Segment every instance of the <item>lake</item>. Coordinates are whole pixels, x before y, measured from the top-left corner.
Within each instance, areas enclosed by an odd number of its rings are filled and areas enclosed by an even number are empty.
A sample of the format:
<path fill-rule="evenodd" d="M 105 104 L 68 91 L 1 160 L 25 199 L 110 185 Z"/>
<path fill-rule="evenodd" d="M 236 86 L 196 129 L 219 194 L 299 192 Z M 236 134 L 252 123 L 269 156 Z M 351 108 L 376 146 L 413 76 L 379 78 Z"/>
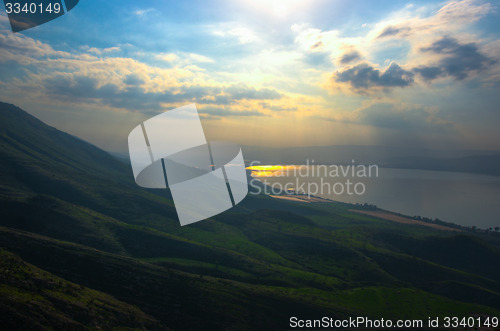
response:
<path fill-rule="evenodd" d="M 465 226 L 475 226 L 479 228 L 486 228 L 500 226 L 500 177 L 463 173 L 406 169 L 378 168 L 378 174 L 373 168 L 371 174 L 354 171 L 334 171 L 322 169 L 317 165 L 312 166 L 300 166 L 303 171 L 299 174 L 294 165 L 283 171 L 276 172 L 276 169 L 266 169 L 258 179 L 275 188 L 275 192 L 265 192 L 269 194 L 283 193 L 288 189 L 337 201 L 353 203 L 367 203 L 376 205 L 380 208 L 412 216 L 420 216 L 454 223 Z"/>

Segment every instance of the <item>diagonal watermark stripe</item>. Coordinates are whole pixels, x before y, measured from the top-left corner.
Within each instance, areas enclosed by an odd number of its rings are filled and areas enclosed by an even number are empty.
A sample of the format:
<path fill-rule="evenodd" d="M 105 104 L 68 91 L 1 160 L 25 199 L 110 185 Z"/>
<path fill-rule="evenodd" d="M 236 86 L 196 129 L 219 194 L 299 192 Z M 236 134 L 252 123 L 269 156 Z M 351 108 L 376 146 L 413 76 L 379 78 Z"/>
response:
<path fill-rule="evenodd" d="M 213 142 L 209 144 L 206 140 L 196 106 L 192 104 L 162 113 L 142 123 L 130 132 L 128 140 L 130 158 L 135 180 L 138 185 L 147 188 L 170 188 L 174 202 L 181 225 L 191 224 L 216 215 L 234 206 L 243 200 L 248 192 L 248 186 L 244 161 L 240 146 L 225 142 Z"/>

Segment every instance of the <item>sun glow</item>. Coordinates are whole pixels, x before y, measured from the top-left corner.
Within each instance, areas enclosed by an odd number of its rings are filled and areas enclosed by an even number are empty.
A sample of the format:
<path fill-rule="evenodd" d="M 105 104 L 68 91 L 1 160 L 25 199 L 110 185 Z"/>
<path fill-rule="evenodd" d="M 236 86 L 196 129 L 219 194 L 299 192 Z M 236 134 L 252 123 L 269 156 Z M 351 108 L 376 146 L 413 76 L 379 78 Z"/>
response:
<path fill-rule="evenodd" d="M 248 0 L 247 3 L 260 11 L 269 13 L 277 17 L 281 17 L 282 18 L 287 16 L 294 11 L 298 10 L 301 7 L 311 1 L 307 0 Z"/>
<path fill-rule="evenodd" d="M 296 168 L 298 166 L 292 165 L 260 165 L 258 166 L 250 166 L 245 169 L 250 170 L 251 170 L 251 176 L 254 177 L 269 177 L 286 176 L 289 170 Z"/>

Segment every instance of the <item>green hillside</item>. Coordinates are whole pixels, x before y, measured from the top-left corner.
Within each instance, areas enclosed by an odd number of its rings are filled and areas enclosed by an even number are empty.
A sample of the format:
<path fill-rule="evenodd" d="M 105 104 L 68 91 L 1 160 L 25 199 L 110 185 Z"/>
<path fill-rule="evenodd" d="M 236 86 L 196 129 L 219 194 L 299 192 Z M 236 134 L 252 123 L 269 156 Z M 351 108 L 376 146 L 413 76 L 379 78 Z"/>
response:
<path fill-rule="evenodd" d="M 108 295 L 65 280 L 24 262 L 17 256 L 0 248 L 0 323 L 3 329 L 49 329 L 84 330 L 89 328 L 98 329 L 126 328 L 133 329 L 162 329 L 161 324 L 153 318 L 145 314 L 138 308 L 119 301 Z"/>
<path fill-rule="evenodd" d="M 17 308 L 4 310 L 1 318 L 27 328 L 50 324 L 55 329 L 67 329 L 68 324 L 91 328 L 123 327 L 155 329 L 287 329 L 290 316 L 305 318 L 364 316 L 375 318 L 423 318 L 438 316 L 500 315 L 500 237 L 492 232 L 447 232 L 417 225 L 398 224 L 350 212 L 356 206 L 339 203 L 304 204 L 250 195 L 238 206 L 213 218 L 185 227 L 180 226 L 168 190 L 146 190 L 135 185 L 131 170 L 127 165 L 86 142 L 48 126 L 13 105 L 0 103 L 0 249 L 1 305 Z M 10 264 L 17 265 L 16 274 L 11 274 Z M 40 313 L 46 305 L 47 315 Z"/>

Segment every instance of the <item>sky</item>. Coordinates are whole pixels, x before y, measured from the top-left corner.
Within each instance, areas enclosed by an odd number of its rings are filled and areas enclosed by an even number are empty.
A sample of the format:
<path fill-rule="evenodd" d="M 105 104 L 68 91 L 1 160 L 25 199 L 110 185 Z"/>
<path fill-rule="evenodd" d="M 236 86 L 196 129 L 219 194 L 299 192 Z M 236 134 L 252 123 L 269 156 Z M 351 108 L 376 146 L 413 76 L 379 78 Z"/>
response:
<path fill-rule="evenodd" d="M 4 7 L 0 15 L 0 101 L 13 103 L 53 126 L 82 138 L 106 150 L 121 153 L 127 152 L 127 134 L 142 121 L 164 111 L 192 103 L 197 105 L 208 140 L 224 140 L 246 145 L 282 147 L 289 146 L 366 145 L 422 147 L 441 149 L 471 149 L 500 150 L 500 3 L 495 1 L 467 0 L 438 1 L 304 0 L 104 1 L 82 0 L 73 10 L 55 20 L 19 33 L 12 33 Z"/>

